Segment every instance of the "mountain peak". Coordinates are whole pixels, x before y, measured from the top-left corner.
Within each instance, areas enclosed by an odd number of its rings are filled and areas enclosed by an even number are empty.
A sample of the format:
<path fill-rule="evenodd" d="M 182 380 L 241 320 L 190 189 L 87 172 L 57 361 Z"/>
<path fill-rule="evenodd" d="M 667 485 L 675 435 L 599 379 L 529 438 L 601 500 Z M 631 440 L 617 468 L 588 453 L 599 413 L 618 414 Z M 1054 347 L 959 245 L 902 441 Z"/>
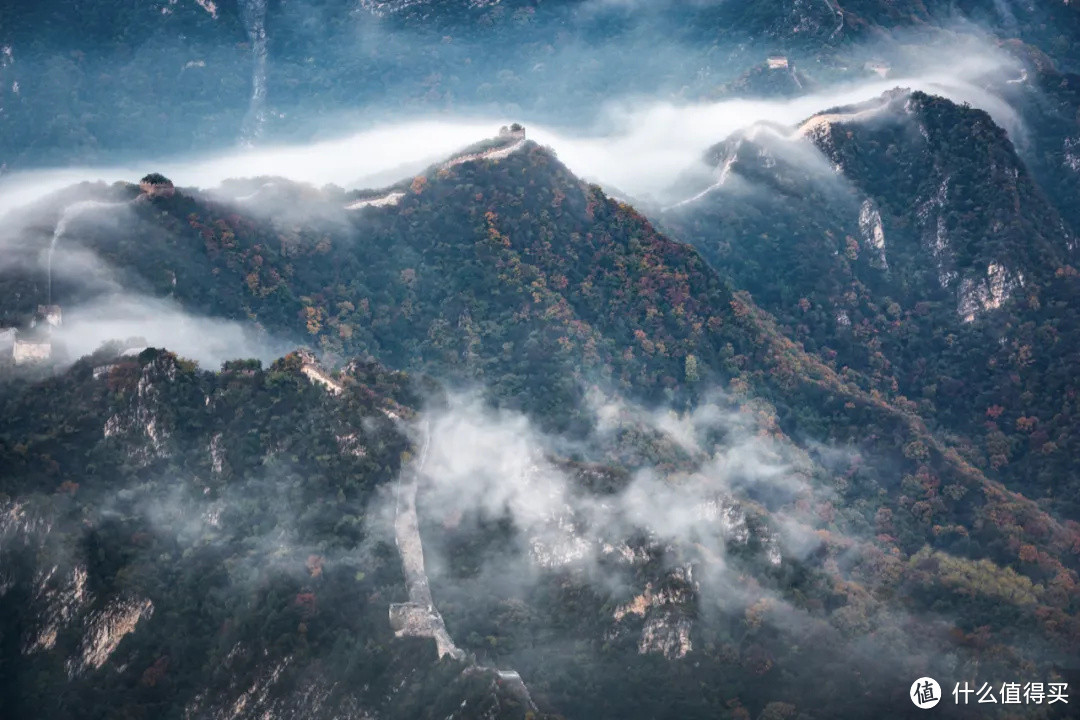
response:
<path fill-rule="evenodd" d="M 903 715 L 909 681 L 1018 678 L 1060 687 L 1080 657 L 1079 373 L 1080 88 L 1078 3 L 1055 0 L 287 0 L 40 0 L 0 3 L 0 174 L 0 334 L 0 705 L 13 717 L 225 718 L 522 720 L 555 718 L 812 719 Z M 173 158 L 167 173 L 67 187 L 36 201 L 26 199 L 92 171 L 109 177 L 137 158 Z M 475 124 L 496 112 L 538 119 L 549 132 Z M 530 136 L 565 137 L 567 165 Z M 647 188 L 670 207 L 620 201 Z M 736 117 L 762 119 L 723 137 Z M 971 98 L 973 107 L 912 88 Z"/>

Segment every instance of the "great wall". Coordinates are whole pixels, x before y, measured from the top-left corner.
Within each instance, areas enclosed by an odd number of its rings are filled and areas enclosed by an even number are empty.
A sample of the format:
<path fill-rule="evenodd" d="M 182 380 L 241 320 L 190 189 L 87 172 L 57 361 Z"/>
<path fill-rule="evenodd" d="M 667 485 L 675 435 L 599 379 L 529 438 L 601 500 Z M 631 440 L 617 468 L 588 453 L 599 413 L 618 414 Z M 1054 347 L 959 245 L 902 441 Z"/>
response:
<path fill-rule="evenodd" d="M 469 162 L 499 160 L 507 157 L 521 149 L 526 143 L 525 129 L 519 125 L 515 124 L 509 127 L 502 127 L 497 138 L 510 144 L 501 144 L 487 150 L 455 156 L 435 166 L 435 172 L 443 171 Z M 383 207 L 396 205 L 407 195 L 403 190 L 394 189 L 385 194 L 369 197 L 362 197 L 344 206 L 346 210 L 357 210 L 368 207 Z"/>
<path fill-rule="evenodd" d="M 464 673 L 490 676 L 495 687 L 518 700 L 529 712 L 536 712 L 537 708 L 520 674 L 513 670 L 504 670 L 479 664 L 474 657 L 457 646 L 450 635 L 433 599 L 426 570 L 417 506 L 417 498 L 430 447 L 430 425 L 426 420 L 416 425 L 418 453 L 401 471 L 394 490 L 395 502 L 394 535 L 402 565 L 408 596 L 407 602 L 391 603 L 388 609 L 388 620 L 397 637 L 411 637 L 430 638 L 435 642 L 437 655 L 440 660 L 446 657 L 466 664 Z M 344 391 L 342 384 L 334 380 L 311 353 L 303 350 L 301 370 L 312 382 L 324 386 L 332 395 L 341 395 Z M 390 411 L 383 411 L 390 419 L 400 423 L 400 416 Z"/>

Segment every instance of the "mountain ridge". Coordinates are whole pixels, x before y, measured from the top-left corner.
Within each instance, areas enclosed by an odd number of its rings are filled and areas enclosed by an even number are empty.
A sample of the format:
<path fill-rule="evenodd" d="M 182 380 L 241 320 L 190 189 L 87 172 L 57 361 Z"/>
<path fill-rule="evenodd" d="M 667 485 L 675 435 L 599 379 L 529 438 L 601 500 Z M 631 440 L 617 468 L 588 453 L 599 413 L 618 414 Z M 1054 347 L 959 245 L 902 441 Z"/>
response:
<path fill-rule="evenodd" d="M 717 706 L 760 712 L 788 697 L 839 715 L 859 710 L 836 689 L 852 682 L 875 708 L 896 707 L 895 680 L 950 654 L 965 668 L 993 666 L 1006 674 L 1019 663 L 1066 657 L 1080 635 L 1075 592 L 1080 528 L 985 474 L 967 441 L 928 421 L 916 403 L 882 393 L 833 360 L 808 349 L 740 287 L 727 266 L 668 236 L 641 213 L 574 176 L 551 151 L 529 141 L 504 157 L 438 165 L 396 186 L 397 202 L 346 212 L 352 194 L 287 185 L 272 199 L 313 197 L 326 208 L 297 223 L 182 188 L 150 196 L 131 184 L 95 187 L 90 193 L 125 202 L 123 222 L 113 227 L 71 221 L 64 244 L 100 255 L 123 285 L 170 298 L 186 310 L 253 322 L 309 345 L 344 374 L 306 373 L 302 356 L 288 356 L 265 369 L 256 361 L 231 362 L 212 374 L 152 349 L 134 358 L 81 360 L 55 379 L 3 388 L 5 493 L 35 487 L 46 503 L 97 513 L 93 488 L 145 484 L 151 471 L 185 479 L 201 513 L 200 487 L 227 494 L 236 521 L 226 546 L 165 522 L 163 541 L 201 564 L 177 563 L 177 572 L 210 573 L 220 553 L 224 567 L 244 566 L 246 529 L 310 538 L 288 554 L 290 571 L 262 570 L 263 614 L 213 606 L 209 629 L 181 625 L 196 644 L 184 650 L 151 649 L 178 626 L 161 604 L 114 653 L 136 652 L 142 669 L 117 676 L 132 704 L 170 672 L 197 683 L 191 664 L 229 656 L 234 630 L 212 635 L 222 611 L 235 613 L 235 634 L 277 637 L 272 661 L 246 653 L 244 669 L 214 677 L 224 707 L 288 672 L 317 673 L 325 657 L 344 659 L 362 645 L 367 668 L 388 668 L 367 682 L 382 689 L 414 676 L 415 697 L 362 689 L 362 698 L 386 717 L 445 716 L 464 699 L 521 718 L 522 708 L 451 665 L 435 663 L 429 640 L 390 641 L 389 602 L 404 599 L 404 586 L 364 502 L 395 477 L 415 442 L 387 425 L 385 395 L 418 410 L 441 390 L 402 394 L 406 379 L 371 362 L 438 377 L 450 392 L 476 384 L 501 425 L 551 436 L 559 468 L 594 461 L 587 487 L 610 503 L 632 503 L 638 483 L 673 502 L 702 492 L 706 535 L 695 543 L 661 534 L 600 539 L 628 543 L 617 589 L 598 587 L 558 549 L 524 535 L 536 594 L 461 598 L 461 588 L 486 587 L 485 559 L 526 531 L 527 516 L 451 515 L 421 501 L 422 533 L 452 561 L 430 581 L 449 632 L 464 649 L 520 671 L 540 708 L 583 716 L 669 708 L 673 695 L 651 692 L 657 685 L 682 690 L 686 717 L 715 717 Z M 152 552 L 129 540 L 148 519 L 136 507 L 116 521 L 91 517 L 89 534 L 104 559 L 91 573 L 98 588 L 159 587 Z M 739 477 L 741 452 L 760 462 L 756 442 L 784 458 L 780 473 L 794 488 L 714 486 L 716 478 Z M 45 287 L 40 265 L 31 263 L 3 277 L 8 297 L 32 314 Z M 750 598 L 725 610 L 712 606 L 708 575 L 734 563 Z M 557 509 L 555 539 L 577 548 L 592 498 Z M 64 306 L 101 292 L 86 278 L 54 284 L 54 299 Z M 278 488 L 300 512 L 300 528 L 280 527 L 269 493 Z M 622 397 L 627 418 L 606 430 L 595 394 Z M 870 671 L 850 657 L 849 638 L 858 638 L 888 657 Z M 38 257 L 56 233 L 48 225 L 28 231 L 28 257 Z M 572 677 L 559 668 L 568 642 L 589 658 Z M 518 477 L 495 462 L 496 489 L 552 479 Z M 905 637 L 907 615 L 950 616 L 949 631 L 924 622 Z M 741 418 L 751 429 L 690 419 L 709 410 Z M 701 423 L 691 442 L 652 415 Z M 368 598 L 360 618 L 345 618 L 360 583 Z M 986 653 L 973 651 L 982 625 L 994 630 Z M 260 689 L 250 711 L 280 708 Z M 339 627 L 355 628 L 347 647 L 330 642 Z M 370 532 L 371 567 L 354 564 Z M 735 472 L 719 472 L 710 462 L 730 456 Z M 829 683 L 804 669 L 825 665 L 832 673 Z M 450 412 L 450 428 L 480 421 Z M 4 662 L 22 658 L 22 648 L 11 644 Z M 706 696 L 700 683 L 727 678 Z"/>

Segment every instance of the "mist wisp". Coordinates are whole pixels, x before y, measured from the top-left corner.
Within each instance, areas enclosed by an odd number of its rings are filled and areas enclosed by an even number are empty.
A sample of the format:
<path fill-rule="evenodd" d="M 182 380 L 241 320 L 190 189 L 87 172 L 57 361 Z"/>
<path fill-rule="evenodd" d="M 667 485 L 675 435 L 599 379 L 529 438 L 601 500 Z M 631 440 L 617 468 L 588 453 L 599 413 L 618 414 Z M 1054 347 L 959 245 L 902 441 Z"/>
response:
<path fill-rule="evenodd" d="M 671 201 L 670 188 L 680 174 L 699 164 L 705 150 L 740 129 L 763 122 L 793 127 L 830 108 L 864 102 L 898 86 L 938 94 L 985 110 L 1015 137 L 1024 134 L 1018 114 L 991 89 L 995 82 L 1004 83 L 1018 74 L 1017 61 L 988 42 L 970 38 L 953 49 L 901 46 L 904 61 L 895 77 L 846 81 L 792 98 L 729 97 L 716 101 L 681 101 L 644 95 L 612 96 L 600 101 L 591 126 L 565 127 L 524 117 L 501 117 L 485 110 L 400 117 L 354 132 L 343 131 L 337 138 L 298 145 L 262 145 L 210 156 L 166 158 L 112 167 L 60 169 L 11 173 L 0 179 L 0 215 L 80 179 L 121 180 L 139 176 L 149 167 L 167 174 L 177 185 L 212 188 L 234 177 L 280 176 L 318 186 L 331 183 L 350 189 L 380 186 L 409 177 L 464 146 L 491 135 L 510 119 L 525 123 L 531 139 L 552 147 L 573 172 L 618 194 L 660 202 Z"/>

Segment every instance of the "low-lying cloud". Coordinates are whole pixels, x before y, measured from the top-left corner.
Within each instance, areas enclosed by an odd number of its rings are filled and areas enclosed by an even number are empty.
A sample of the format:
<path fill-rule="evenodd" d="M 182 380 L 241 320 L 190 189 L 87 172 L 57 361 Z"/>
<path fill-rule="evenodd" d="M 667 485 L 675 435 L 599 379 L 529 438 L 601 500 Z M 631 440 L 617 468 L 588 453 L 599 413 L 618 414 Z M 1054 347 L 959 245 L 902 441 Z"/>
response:
<path fill-rule="evenodd" d="M 217 368 L 226 360 L 241 358 L 257 358 L 268 363 L 293 348 L 289 343 L 269 336 L 249 323 L 192 314 L 186 311 L 175 301 L 128 293 L 102 294 L 89 302 L 65 310 L 64 323 L 53 335 L 73 359 L 92 353 L 108 341 L 124 341 L 143 346 L 164 347 L 209 369 Z"/>
<path fill-rule="evenodd" d="M 429 419 L 431 446 L 423 471 L 429 485 L 422 491 L 422 511 L 428 521 L 453 529 L 461 522 L 495 523 L 508 520 L 518 535 L 506 552 L 521 555 L 522 581 L 533 581 L 541 571 L 577 568 L 603 586 L 618 581 L 600 566 L 644 553 L 646 548 L 679 547 L 708 559 L 700 578 L 720 582 L 729 543 L 754 545 L 778 562 L 781 552 L 805 552 L 805 536 L 794 531 L 765 530 L 755 538 L 747 528 L 747 513 L 774 509 L 780 518 L 795 517 L 794 499 L 813 495 L 806 459 L 781 442 L 762 434 L 721 395 L 690 413 L 645 410 L 613 398 L 592 398 L 597 420 L 595 437 L 580 442 L 542 435 L 522 414 L 487 408 L 473 396 L 459 396 Z M 587 457 L 601 454 L 625 432 L 653 437 L 649 442 L 670 447 L 668 455 L 685 459 L 677 470 L 643 467 L 625 478 L 599 479 L 602 489 L 584 487 L 583 476 L 605 474 L 601 466 L 575 466 L 556 459 L 569 452 Z M 446 563 L 437 548 L 431 554 L 436 568 Z M 794 541 L 790 549 L 780 546 L 790 537 Z"/>
<path fill-rule="evenodd" d="M 268 146 L 205 157 L 157 158 L 135 165 L 92 168 L 72 168 L 9 174 L 0 180 L 0 215 L 74 182 L 87 179 L 134 180 L 150 169 L 163 172 L 179 185 L 211 188 L 235 177 L 279 176 L 316 185 L 331 183 L 347 188 L 376 187 L 407 177 L 464 146 L 493 134 L 499 126 L 514 119 L 526 124 L 531 138 L 554 148 L 560 158 L 578 175 L 633 198 L 662 198 L 677 176 L 699 161 L 703 152 L 735 131 L 761 121 L 792 125 L 828 108 L 864 101 L 899 86 L 941 95 L 984 109 L 1015 137 L 1023 133 L 1019 116 L 1007 103 L 985 87 L 993 81 L 1003 82 L 1019 72 L 1015 59 L 988 43 L 969 38 L 950 49 L 912 45 L 893 47 L 898 76 L 847 82 L 788 99 L 727 98 L 715 102 L 662 100 L 646 96 L 610 98 L 601 103 L 591 127 L 570 129 L 519 117 L 509 118 L 465 111 L 451 117 L 411 117 L 383 123 L 355 133 L 307 144 Z"/>

